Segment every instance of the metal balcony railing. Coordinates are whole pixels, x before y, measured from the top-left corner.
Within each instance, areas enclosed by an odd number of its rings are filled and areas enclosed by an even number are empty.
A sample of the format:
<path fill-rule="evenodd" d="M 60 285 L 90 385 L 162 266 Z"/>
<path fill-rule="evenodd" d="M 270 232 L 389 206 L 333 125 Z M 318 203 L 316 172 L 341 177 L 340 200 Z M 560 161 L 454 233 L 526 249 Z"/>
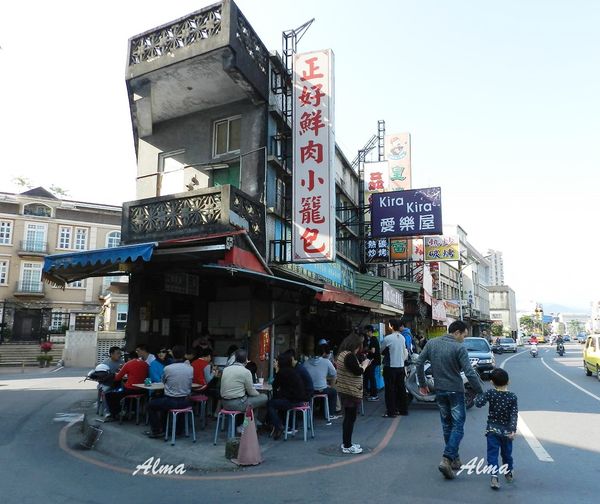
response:
<path fill-rule="evenodd" d="M 20 242 L 20 252 L 27 252 L 39 254 L 48 254 L 48 243 L 43 241 L 35 240 L 24 240 Z"/>
<path fill-rule="evenodd" d="M 269 245 L 269 262 L 274 263 L 286 263 L 291 262 L 291 254 L 292 244 L 291 240 L 271 240 Z"/>
<path fill-rule="evenodd" d="M 39 281 L 17 281 L 16 294 L 44 294 L 44 286 L 43 282 Z"/>

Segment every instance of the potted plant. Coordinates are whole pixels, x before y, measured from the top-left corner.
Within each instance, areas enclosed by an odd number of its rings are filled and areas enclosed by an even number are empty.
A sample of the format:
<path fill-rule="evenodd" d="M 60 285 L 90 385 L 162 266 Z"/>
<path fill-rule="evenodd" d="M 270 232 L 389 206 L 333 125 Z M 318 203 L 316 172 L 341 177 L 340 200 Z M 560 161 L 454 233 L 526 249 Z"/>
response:
<path fill-rule="evenodd" d="M 43 354 L 36 357 L 36 359 L 39 363 L 39 367 L 48 367 L 50 362 L 54 359 L 53 358 L 52 356 L 47 354 Z"/>
<path fill-rule="evenodd" d="M 44 341 L 40 344 L 40 348 L 43 353 L 36 358 L 38 360 L 40 367 L 48 367 L 49 363 L 52 361 L 53 357 L 47 353 L 52 350 L 53 344 L 49 341 Z"/>

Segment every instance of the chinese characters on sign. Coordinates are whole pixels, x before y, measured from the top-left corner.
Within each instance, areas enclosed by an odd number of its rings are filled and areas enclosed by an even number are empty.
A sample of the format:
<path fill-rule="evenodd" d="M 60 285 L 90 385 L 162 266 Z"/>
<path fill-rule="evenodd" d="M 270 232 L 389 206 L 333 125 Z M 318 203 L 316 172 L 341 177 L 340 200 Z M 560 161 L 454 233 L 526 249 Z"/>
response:
<path fill-rule="evenodd" d="M 392 261 L 401 260 L 405 261 L 409 259 L 411 255 L 412 247 L 411 240 L 405 239 L 390 239 L 390 258 Z"/>
<path fill-rule="evenodd" d="M 435 237 L 424 237 L 424 246 L 425 262 L 438 262 L 459 261 L 459 240 L 458 236 L 437 236 Z"/>
<path fill-rule="evenodd" d="M 411 189 L 411 158 L 410 137 L 410 133 L 399 133 L 401 134 L 385 135 L 385 154 L 389 164 L 389 175 L 390 185 L 388 190 L 402 190 Z"/>
<path fill-rule="evenodd" d="M 384 238 L 378 239 L 366 239 L 366 262 L 389 262 L 389 247 L 388 240 Z"/>
<path fill-rule="evenodd" d="M 293 131 L 294 137 L 293 168 L 293 262 L 329 262 L 335 260 L 335 175 L 334 168 L 335 154 L 333 78 L 333 54 L 330 49 L 295 55 L 294 60 Z"/>
<path fill-rule="evenodd" d="M 373 237 L 392 237 L 433 235 L 442 234 L 441 187 L 399 191 L 373 194 L 371 200 L 371 210 L 372 222 L 371 233 Z"/>

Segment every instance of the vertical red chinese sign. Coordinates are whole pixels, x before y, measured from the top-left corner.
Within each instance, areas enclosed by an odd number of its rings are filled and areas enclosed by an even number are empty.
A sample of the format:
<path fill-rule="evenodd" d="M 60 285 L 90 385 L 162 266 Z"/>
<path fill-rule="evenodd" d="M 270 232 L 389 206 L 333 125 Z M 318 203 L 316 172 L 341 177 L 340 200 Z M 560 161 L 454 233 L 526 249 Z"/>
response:
<path fill-rule="evenodd" d="M 331 49 L 300 54 L 294 56 L 294 103 L 293 126 L 294 143 L 293 158 L 293 262 L 330 262 L 335 260 L 335 163 L 333 56 Z"/>

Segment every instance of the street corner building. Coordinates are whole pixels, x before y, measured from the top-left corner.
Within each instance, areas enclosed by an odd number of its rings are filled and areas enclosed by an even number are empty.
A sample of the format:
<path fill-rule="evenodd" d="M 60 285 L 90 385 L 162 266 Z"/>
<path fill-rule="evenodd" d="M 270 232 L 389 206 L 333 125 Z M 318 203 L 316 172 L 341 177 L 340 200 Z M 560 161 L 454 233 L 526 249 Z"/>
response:
<path fill-rule="evenodd" d="M 335 248 L 323 262 L 294 262 L 294 222 L 302 220 L 306 205 L 294 203 L 294 161 L 293 61 L 292 40 L 284 34 L 284 54 L 269 52 L 235 3 L 225 0 L 132 37 L 128 42 L 126 80 L 137 161 L 136 199 L 123 204 L 120 243 L 114 248 L 53 254 L 45 258 L 44 279 L 60 287 L 86 278 L 124 276 L 128 279 L 128 309 L 122 334 L 107 341 L 100 332 L 90 342 L 118 341 L 129 349 L 142 342 L 154 349 L 180 344 L 190 348 L 198 337 L 209 337 L 216 355 L 223 355 L 232 344 L 246 348 L 264 376 L 272 373 L 272 357 L 291 346 L 306 356 L 314 351 L 315 342 L 324 337 L 335 345 L 358 325 L 382 321 L 384 317 L 403 315 L 406 309 L 418 317 L 422 285 L 412 281 L 384 277 L 385 270 L 365 268 L 359 215 L 362 211 L 359 171 L 345 156 L 327 131 L 327 147 L 311 151 L 311 164 L 326 159 L 332 168 L 328 180 L 305 180 L 305 190 L 314 184 L 328 185 L 327 204 L 312 199 L 310 214 L 319 219 L 331 211 L 329 244 Z M 90 352 L 97 360 L 101 352 Z"/>

